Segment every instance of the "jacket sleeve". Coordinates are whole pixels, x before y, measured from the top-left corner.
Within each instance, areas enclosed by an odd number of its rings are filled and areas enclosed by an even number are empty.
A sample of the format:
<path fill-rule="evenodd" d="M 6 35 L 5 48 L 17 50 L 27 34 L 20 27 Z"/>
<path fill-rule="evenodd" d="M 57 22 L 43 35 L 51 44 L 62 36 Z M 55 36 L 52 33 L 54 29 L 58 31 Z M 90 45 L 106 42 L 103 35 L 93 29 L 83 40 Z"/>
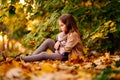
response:
<path fill-rule="evenodd" d="M 64 48 L 65 50 L 65 52 L 69 52 L 76 46 L 79 41 L 79 37 L 77 33 L 75 32 L 71 33 L 67 38 L 67 42 Z"/>

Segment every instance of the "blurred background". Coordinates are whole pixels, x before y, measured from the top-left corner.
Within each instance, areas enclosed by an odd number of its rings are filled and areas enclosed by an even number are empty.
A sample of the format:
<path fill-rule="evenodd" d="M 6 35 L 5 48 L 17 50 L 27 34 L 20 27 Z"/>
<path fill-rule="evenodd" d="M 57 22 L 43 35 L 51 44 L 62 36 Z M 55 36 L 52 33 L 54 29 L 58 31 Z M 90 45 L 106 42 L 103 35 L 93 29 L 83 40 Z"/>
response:
<path fill-rule="evenodd" d="M 86 54 L 101 52 L 99 53 L 109 52 L 113 54 L 119 53 L 120 45 L 119 47 L 120 41 L 120 36 L 119 38 L 120 32 L 120 0 L 0 0 L 0 52 L 3 57 L 8 56 L 15 56 L 19 54 L 19 53 L 30 54 L 47 38 L 50 38 L 55 39 L 56 34 L 60 31 L 58 31 L 58 26 L 57 21 L 58 17 L 65 13 L 67 13 L 72 14 L 75 18 L 77 22 L 79 29 L 80 30 L 82 35 L 81 36 L 83 42 L 85 55 Z"/>

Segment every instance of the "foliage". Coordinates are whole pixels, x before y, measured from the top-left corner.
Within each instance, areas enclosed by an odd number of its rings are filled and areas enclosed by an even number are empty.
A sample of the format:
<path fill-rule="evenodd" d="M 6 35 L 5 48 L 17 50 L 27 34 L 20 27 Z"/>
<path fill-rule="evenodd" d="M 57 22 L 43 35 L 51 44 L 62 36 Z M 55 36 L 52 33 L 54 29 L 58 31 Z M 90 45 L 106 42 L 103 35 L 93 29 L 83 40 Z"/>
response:
<path fill-rule="evenodd" d="M 57 20 L 61 15 L 65 13 L 69 13 L 73 15 L 75 18 L 82 35 L 81 37 L 83 42 L 84 48 L 85 53 L 88 54 L 91 50 L 92 52 L 97 55 L 91 57 L 87 56 L 81 57 L 81 61 L 80 62 L 75 64 L 72 62 L 65 61 L 65 62 L 58 61 L 54 61 L 46 60 L 47 61 L 25 63 L 24 61 L 18 61 L 8 56 L 5 61 L 0 62 L 0 79 L 3 80 L 29 80 L 37 80 L 41 79 L 50 80 L 91 80 L 111 80 L 115 79 L 116 80 L 120 80 L 120 56 L 118 55 L 109 55 L 115 51 L 113 50 L 119 50 L 120 46 L 119 47 L 120 41 L 119 43 L 120 37 L 119 38 L 120 30 L 120 0 L 23 0 L 26 2 L 23 4 L 19 2 L 21 0 L 1 0 L 0 3 L 0 33 L 1 31 L 5 34 L 9 35 L 9 38 L 19 40 L 26 47 L 31 49 L 31 50 L 35 49 L 47 38 L 51 38 L 55 39 L 56 34 L 59 32 L 58 28 Z M 19 53 L 17 52 L 10 52 L 9 54 L 14 57 Z M 97 54 L 102 54 L 102 56 L 98 56 Z M 1 22 L 3 23 L 4 26 L 1 26 Z M 105 52 L 109 52 L 110 51 L 110 53 L 109 53 L 105 53 Z M 95 52 L 95 51 L 99 51 L 100 52 Z"/>
<path fill-rule="evenodd" d="M 103 69 L 100 74 L 96 75 L 96 77 L 92 80 L 111 80 L 116 79 L 111 76 L 109 76 L 114 74 L 115 75 L 120 74 L 120 71 L 114 70 L 110 68 L 106 69 L 108 68 L 104 69 Z"/>
<path fill-rule="evenodd" d="M 85 48 L 88 48 L 88 52 L 92 50 L 96 50 L 102 52 L 107 51 L 114 52 L 114 50 L 118 50 L 119 48 L 119 46 L 118 46 L 120 38 L 119 39 L 120 29 L 120 15 L 119 17 L 120 11 L 120 4 L 119 0 L 101 0 L 103 1 L 98 0 L 92 1 L 94 0 L 74 0 L 76 1 L 68 0 L 25 0 L 25 4 L 23 4 L 19 3 L 19 0 L 13 0 L 10 2 L 7 1 L 9 0 L 3 0 L 1 1 L 0 12 L 0 21 L 4 23 L 8 27 L 11 32 L 10 34 L 10 38 L 13 38 L 21 41 L 23 45 L 29 48 L 36 49 L 44 40 L 45 39 L 50 37 L 51 38 L 55 39 L 55 37 L 58 32 L 58 27 L 57 20 L 59 16 L 65 13 L 69 13 L 73 15 L 75 18 L 78 24 L 78 26 L 81 32 L 82 36 L 83 43 Z M 27 29 L 32 28 L 29 30 Z"/>
<path fill-rule="evenodd" d="M 0 26 L 0 34 L 4 35 L 9 33 L 9 28 L 8 30 L 7 26 L 5 26 L 1 21 Z"/>

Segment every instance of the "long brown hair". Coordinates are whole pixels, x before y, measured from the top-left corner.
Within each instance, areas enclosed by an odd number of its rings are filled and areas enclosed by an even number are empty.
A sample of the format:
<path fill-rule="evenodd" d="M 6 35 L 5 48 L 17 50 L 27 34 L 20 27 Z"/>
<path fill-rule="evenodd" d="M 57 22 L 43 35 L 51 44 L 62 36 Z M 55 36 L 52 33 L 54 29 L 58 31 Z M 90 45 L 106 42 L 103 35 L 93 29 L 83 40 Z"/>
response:
<path fill-rule="evenodd" d="M 78 27 L 74 18 L 71 14 L 62 14 L 64 15 L 60 16 L 58 20 L 59 20 L 65 24 L 67 28 L 67 32 L 65 33 L 70 33 L 75 31 L 76 33 L 77 31 L 78 35 L 80 35 L 80 31 L 79 31 Z"/>

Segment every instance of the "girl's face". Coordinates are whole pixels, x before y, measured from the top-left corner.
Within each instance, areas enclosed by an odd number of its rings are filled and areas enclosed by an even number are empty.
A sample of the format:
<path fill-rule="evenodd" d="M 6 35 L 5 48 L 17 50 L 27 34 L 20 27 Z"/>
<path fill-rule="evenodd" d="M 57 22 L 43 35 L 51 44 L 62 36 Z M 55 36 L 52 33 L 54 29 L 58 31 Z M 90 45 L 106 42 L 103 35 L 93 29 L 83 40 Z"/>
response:
<path fill-rule="evenodd" d="M 65 24 L 61 21 L 59 19 L 58 23 L 60 27 L 60 30 L 63 32 L 67 32 L 67 28 Z"/>

